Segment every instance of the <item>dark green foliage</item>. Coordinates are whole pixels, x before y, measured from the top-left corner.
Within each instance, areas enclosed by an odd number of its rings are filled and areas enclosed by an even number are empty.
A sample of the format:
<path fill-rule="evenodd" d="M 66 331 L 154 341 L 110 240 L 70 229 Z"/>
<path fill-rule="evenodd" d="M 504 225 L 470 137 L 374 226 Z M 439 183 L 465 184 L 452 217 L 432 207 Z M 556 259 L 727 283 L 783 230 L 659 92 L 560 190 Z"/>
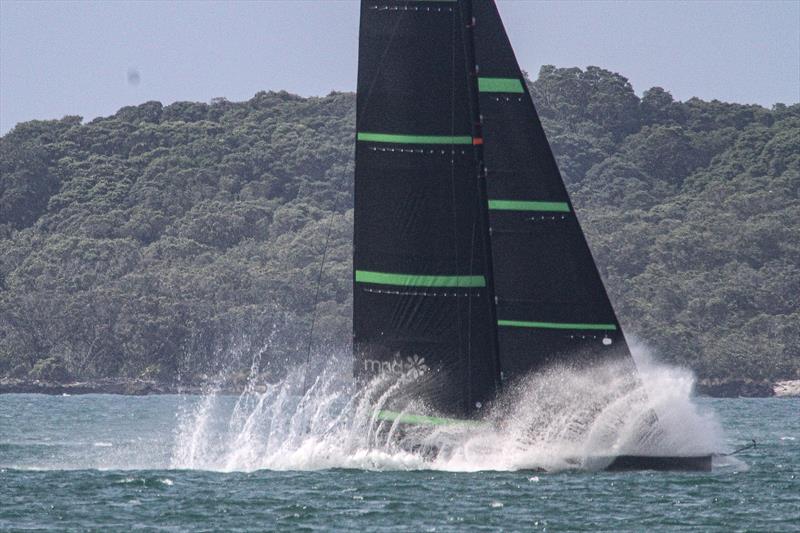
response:
<path fill-rule="evenodd" d="M 52 357 L 45 359 L 41 359 L 37 361 L 33 368 L 29 373 L 30 377 L 35 379 L 53 382 L 59 382 L 63 383 L 71 380 L 71 377 L 63 362 L 57 357 Z"/>
<path fill-rule="evenodd" d="M 350 336 L 354 96 L 335 92 L 323 98 L 303 98 L 286 93 L 260 92 L 248 102 L 175 103 L 165 107 L 155 101 L 121 109 L 116 115 L 82 124 L 80 117 L 22 123 L 0 140 L 0 374 L 59 380 L 77 377 L 121 376 L 194 380 L 229 357 L 231 340 L 246 337 L 248 346 L 270 343 L 269 357 L 277 367 L 305 357 L 319 265 L 329 224 L 331 235 L 317 310 L 315 344 L 334 347 L 348 344 Z M 562 69 L 547 66 L 530 86 L 591 246 L 626 331 L 653 346 L 664 360 L 688 365 L 704 377 L 790 378 L 800 376 L 800 105 L 777 105 L 774 109 L 697 100 L 677 102 L 662 88 L 649 89 L 640 100 L 624 77 L 595 67 Z"/>

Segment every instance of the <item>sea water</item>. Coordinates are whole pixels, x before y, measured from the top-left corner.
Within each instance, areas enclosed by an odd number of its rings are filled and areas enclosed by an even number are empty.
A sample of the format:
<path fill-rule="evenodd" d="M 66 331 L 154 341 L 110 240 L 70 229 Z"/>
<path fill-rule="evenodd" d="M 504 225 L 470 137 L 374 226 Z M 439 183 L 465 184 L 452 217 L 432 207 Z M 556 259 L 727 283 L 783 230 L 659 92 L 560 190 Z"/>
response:
<path fill-rule="evenodd" d="M 361 530 L 456 531 L 471 529 L 502 530 L 703 530 L 800 531 L 800 399 L 712 399 L 691 397 L 692 376 L 684 371 L 640 364 L 646 395 L 614 382 L 614 368 L 579 374 L 558 368 L 525 385 L 503 412 L 512 421 L 445 435 L 453 443 L 446 456 L 427 460 L 392 444 L 391 426 L 375 432 L 374 406 L 380 390 L 354 390 L 341 373 L 327 369 L 310 380 L 298 374 L 260 390 L 255 378 L 243 395 L 163 396 L 131 397 L 107 395 L 66 396 L 0 395 L 0 530 L 218 530 Z M 754 438 L 759 445 L 734 457 L 717 459 L 711 472 L 604 473 L 590 458 L 610 452 L 635 452 L 642 444 L 640 423 L 652 409 L 666 430 L 654 445 L 676 454 L 732 450 Z M 522 419 L 536 419 L 538 431 L 523 431 Z"/>

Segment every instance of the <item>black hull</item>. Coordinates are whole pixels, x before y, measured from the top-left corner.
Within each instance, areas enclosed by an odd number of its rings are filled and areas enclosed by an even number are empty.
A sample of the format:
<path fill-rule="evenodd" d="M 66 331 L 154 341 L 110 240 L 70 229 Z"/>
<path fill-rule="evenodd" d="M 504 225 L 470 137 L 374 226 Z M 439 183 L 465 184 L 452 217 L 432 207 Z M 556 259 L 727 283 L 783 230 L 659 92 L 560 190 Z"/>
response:
<path fill-rule="evenodd" d="M 712 455 L 688 456 L 650 456 L 622 455 L 613 459 L 612 463 L 604 470 L 615 472 L 650 470 L 657 471 L 711 471 L 712 467 Z"/>
<path fill-rule="evenodd" d="M 609 472 L 659 471 L 666 472 L 710 472 L 712 468 L 712 461 L 713 455 L 686 456 L 651 456 L 623 455 L 615 457 L 602 457 L 603 462 L 610 460 L 610 464 L 602 470 Z M 435 460 L 440 451 L 438 447 L 429 445 L 423 446 L 418 445 L 407 447 L 409 451 L 421 455 L 431 461 Z M 536 472 L 548 472 L 543 468 L 536 468 Z"/>
<path fill-rule="evenodd" d="M 611 462 L 603 470 L 609 472 L 661 471 L 666 472 L 670 471 L 687 472 L 710 472 L 712 468 L 712 454 L 693 456 L 651 456 L 623 455 L 612 458 L 610 457 L 596 458 Z M 441 450 L 436 446 L 428 445 L 424 446 L 416 445 L 407 448 L 413 453 L 419 454 L 431 461 L 435 460 Z M 539 468 L 534 471 L 547 472 L 547 469 Z"/>
<path fill-rule="evenodd" d="M 646 455 L 594 456 L 582 460 L 576 457 L 566 462 L 579 469 L 588 465 L 606 465 L 602 470 L 612 472 L 657 471 L 708 472 L 712 470 L 713 454 L 686 456 Z M 391 422 L 395 428 L 394 441 L 408 451 L 433 462 L 441 453 L 447 454 L 448 446 L 442 443 L 419 444 L 419 435 L 410 435 L 406 432 L 413 428 L 417 430 L 444 425 L 462 425 L 475 424 L 480 422 L 413 415 L 405 415 L 388 411 L 379 411 L 378 419 Z M 546 469 L 540 468 L 535 471 L 546 472 Z M 594 470 L 589 466 L 588 470 Z"/>

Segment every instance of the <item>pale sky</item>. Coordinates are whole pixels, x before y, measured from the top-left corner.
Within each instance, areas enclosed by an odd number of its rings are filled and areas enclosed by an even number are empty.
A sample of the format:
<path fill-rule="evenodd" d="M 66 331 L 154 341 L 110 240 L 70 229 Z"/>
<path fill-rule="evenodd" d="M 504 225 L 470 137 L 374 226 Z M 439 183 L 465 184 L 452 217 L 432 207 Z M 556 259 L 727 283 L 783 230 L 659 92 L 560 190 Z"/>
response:
<path fill-rule="evenodd" d="M 36 1 L 0 0 L 0 133 L 5 133 L 20 121 L 80 115 L 87 119 L 114 113 L 120 107 L 157 99 L 165 104 L 180 100 L 205 101 L 218 97 L 244 101 L 260 90 L 285 90 L 307 96 L 354 90 L 357 64 L 358 2 L 353 0 L 125 1 Z M 728 1 L 587 1 L 499 0 L 499 6 L 521 66 L 534 77 L 543 63 L 564 67 L 596 65 L 628 76 L 638 94 L 655 85 L 664 87 L 678 99 L 699 98 L 772 106 L 776 101 L 790 104 L 800 102 L 800 0 Z M 130 73 L 138 72 L 138 83 L 132 83 Z"/>

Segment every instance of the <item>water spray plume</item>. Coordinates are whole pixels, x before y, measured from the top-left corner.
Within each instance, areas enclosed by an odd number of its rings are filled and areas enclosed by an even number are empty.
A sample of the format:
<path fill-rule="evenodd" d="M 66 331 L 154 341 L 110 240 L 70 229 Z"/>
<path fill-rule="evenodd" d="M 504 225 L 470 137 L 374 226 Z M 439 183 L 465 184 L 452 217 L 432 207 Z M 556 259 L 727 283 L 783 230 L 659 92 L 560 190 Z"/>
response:
<path fill-rule="evenodd" d="M 633 347 L 642 380 L 631 380 L 613 362 L 579 370 L 557 366 L 526 379 L 499 399 L 482 424 L 445 426 L 416 431 L 403 427 L 396 421 L 378 420 L 375 415 L 392 395 L 392 383 L 380 379 L 358 388 L 351 379 L 349 354 L 324 354 L 328 363 L 305 382 L 305 368 L 298 368 L 277 383 L 259 384 L 260 354 L 254 358 L 249 382 L 238 399 L 211 392 L 181 417 L 171 464 L 175 468 L 235 471 L 346 468 L 389 470 L 429 469 L 453 471 L 544 469 L 551 471 L 567 469 L 603 469 L 612 456 L 623 454 L 687 454 L 709 453 L 722 449 L 722 431 L 712 412 L 701 411 L 691 400 L 694 378 L 690 372 L 654 363 L 645 348 Z M 435 446 L 440 449 L 435 458 L 408 451 L 410 439 L 419 447 Z"/>

